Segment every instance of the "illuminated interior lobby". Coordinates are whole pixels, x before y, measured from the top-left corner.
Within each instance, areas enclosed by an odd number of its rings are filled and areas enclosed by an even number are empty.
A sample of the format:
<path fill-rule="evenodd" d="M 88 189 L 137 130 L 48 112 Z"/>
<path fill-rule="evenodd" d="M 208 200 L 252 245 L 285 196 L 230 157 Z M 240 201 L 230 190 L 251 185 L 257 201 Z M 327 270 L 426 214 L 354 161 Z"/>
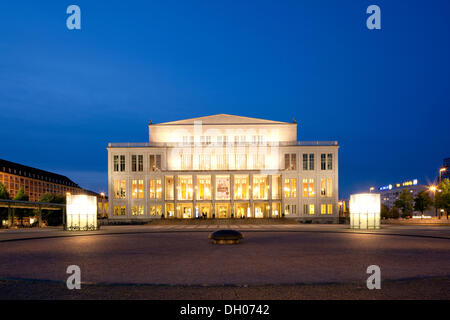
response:
<path fill-rule="evenodd" d="M 336 141 L 297 141 L 297 122 L 283 122 L 222 114 L 156 124 L 149 122 L 149 142 L 137 143 L 108 143 L 108 189 L 110 197 L 109 220 L 126 221 L 161 219 L 208 219 L 287 218 L 292 218 L 330 222 L 338 222 L 338 145 Z"/>

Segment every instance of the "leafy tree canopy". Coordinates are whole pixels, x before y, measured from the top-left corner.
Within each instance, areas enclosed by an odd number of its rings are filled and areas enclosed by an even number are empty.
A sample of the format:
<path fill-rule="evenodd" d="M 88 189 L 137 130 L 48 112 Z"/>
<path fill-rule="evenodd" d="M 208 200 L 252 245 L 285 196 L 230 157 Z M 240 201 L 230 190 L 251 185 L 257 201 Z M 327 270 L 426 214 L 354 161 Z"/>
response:
<path fill-rule="evenodd" d="M 394 206 L 402 210 L 403 216 L 410 216 L 412 212 L 413 206 L 413 199 L 410 192 L 405 188 L 406 189 L 403 189 L 398 199 L 394 202 Z"/>
<path fill-rule="evenodd" d="M 414 199 L 414 210 L 419 211 L 422 213 L 432 207 L 433 201 L 429 194 L 426 190 L 422 190 L 422 191 L 418 193 L 416 197 Z"/>
<path fill-rule="evenodd" d="M 51 203 L 55 203 L 64 204 L 66 201 L 66 197 L 62 195 L 58 194 L 46 193 L 40 197 L 39 202 Z"/>
<path fill-rule="evenodd" d="M 450 210 L 450 180 L 448 179 L 444 179 L 438 186 L 438 188 L 436 192 L 436 199 L 435 203 L 437 208 L 445 210 L 448 217 L 448 214 Z"/>
<path fill-rule="evenodd" d="M 13 200 L 22 201 L 29 201 L 29 196 L 26 194 L 25 193 L 23 187 L 21 187 L 18 191 Z"/>
<path fill-rule="evenodd" d="M 4 185 L 0 182 L 0 199 L 10 199 L 10 196 L 8 191 Z"/>

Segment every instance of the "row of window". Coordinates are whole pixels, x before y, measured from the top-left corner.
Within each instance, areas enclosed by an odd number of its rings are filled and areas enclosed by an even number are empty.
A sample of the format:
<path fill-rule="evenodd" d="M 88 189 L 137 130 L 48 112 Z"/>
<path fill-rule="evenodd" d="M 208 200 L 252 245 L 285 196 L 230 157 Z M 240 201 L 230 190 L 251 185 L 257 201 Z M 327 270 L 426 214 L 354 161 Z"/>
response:
<path fill-rule="evenodd" d="M 277 168 L 267 155 L 263 153 L 247 154 L 231 154 L 227 153 L 209 154 L 202 154 L 180 153 L 178 161 L 180 170 L 225 170 L 234 169 L 238 170 L 255 169 L 273 169 Z M 131 172 L 144 172 L 144 155 L 131 155 Z M 126 155 L 113 155 L 113 172 L 122 172 L 126 171 Z M 320 170 L 333 170 L 333 153 L 320 154 Z M 284 166 L 285 170 L 297 170 L 297 157 L 295 153 L 288 153 L 284 155 Z M 305 154 L 303 156 L 303 170 L 308 171 L 315 171 L 315 153 Z M 161 171 L 161 155 L 150 154 L 149 157 L 149 171 Z"/>
<path fill-rule="evenodd" d="M 12 174 L 40 180 L 48 181 L 52 183 L 60 184 L 65 185 L 75 186 L 76 185 L 65 180 L 60 179 L 56 179 L 52 177 L 47 176 L 20 170 L 3 167 L 3 172 L 6 172 Z"/>
<path fill-rule="evenodd" d="M 232 144 L 236 145 L 249 143 L 258 144 L 262 144 L 267 143 L 263 135 L 255 135 L 253 136 L 219 136 L 213 137 L 214 139 L 210 136 L 199 136 L 198 139 L 195 139 L 194 136 L 183 136 L 182 140 L 184 145 L 192 145 L 196 143 L 199 143 L 203 145 L 213 145 L 211 144 L 220 145 L 227 145 Z"/>
<path fill-rule="evenodd" d="M 329 215 L 333 214 L 333 204 L 321 204 L 320 207 L 320 214 L 322 215 L 331 214 Z M 313 215 L 316 213 L 315 210 L 315 205 L 313 204 L 304 204 L 303 207 L 303 214 L 306 215 Z"/>
<path fill-rule="evenodd" d="M 131 172 L 144 172 L 144 159 L 143 155 L 131 155 Z M 113 155 L 113 172 L 122 172 L 126 171 L 126 162 L 125 155 Z M 153 155 L 149 155 L 149 171 L 161 171 L 161 155 L 157 155 L 151 154 Z"/>
<path fill-rule="evenodd" d="M 272 199 L 280 199 L 283 191 L 285 198 L 297 198 L 297 178 L 285 178 L 282 185 L 281 175 L 271 175 L 271 184 L 269 180 L 270 175 L 253 175 L 253 180 L 251 185 L 249 175 L 234 175 L 233 196 L 231 193 L 231 175 L 215 175 L 215 186 L 213 186 L 212 175 L 198 175 L 194 177 L 191 175 L 180 175 L 176 177 L 177 181 L 175 186 L 174 176 L 165 176 L 165 183 L 164 187 L 166 200 L 174 200 L 176 195 L 177 200 L 193 200 L 196 193 L 195 200 L 211 200 L 214 192 L 216 200 L 230 200 L 232 195 L 234 200 L 249 200 L 251 194 L 253 199 L 258 200 L 268 200 L 271 193 Z M 163 195 L 162 179 L 148 179 L 148 199 L 162 199 Z M 123 179 L 115 179 L 113 182 L 113 194 L 116 199 L 127 199 L 127 180 Z M 131 199 L 144 199 L 144 179 L 131 179 Z M 302 178 L 302 196 L 305 198 L 315 198 L 315 178 Z M 332 178 L 320 178 L 320 197 L 333 197 L 333 182 Z"/>
<path fill-rule="evenodd" d="M 333 204 L 321 204 L 320 207 L 320 215 L 324 215 L 328 214 L 329 215 L 333 214 Z M 316 209 L 314 204 L 304 204 L 303 207 L 303 215 L 315 215 L 316 213 Z M 286 204 L 285 207 L 285 215 L 296 215 L 297 213 L 297 205 L 293 204 Z"/>
<path fill-rule="evenodd" d="M 331 153 L 326 154 L 322 153 L 320 156 L 320 163 L 321 165 L 320 169 L 323 170 L 333 170 L 333 154 Z M 311 153 L 307 154 L 303 154 L 303 170 L 306 171 L 314 171 L 315 169 L 315 155 L 314 153 Z"/>
<path fill-rule="evenodd" d="M 143 205 L 131 205 L 131 216 L 144 216 L 145 214 Z M 333 215 L 333 204 L 320 204 L 320 215 Z M 149 216 L 162 216 L 162 205 L 149 205 Z M 210 218 L 211 205 L 200 208 L 201 212 L 199 211 L 199 207 L 196 207 L 196 213 L 195 217 L 201 216 Z M 293 215 L 297 215 L 297 205 L 293 204 L 286 204 L 285 207 L 284 214 L 288 216 Z M 313 204 L 305 204 L 303 207 L 303 215 L 316 215 L 315 205 Z M 126 216 L 126 208 L 125 204 L 120 206 L 114 206 L 113 213 L 114 216 Z M 236 217 L 240 217 L 240 215 L 251 217 L 250 208 L 238 207 L 240 208 L 236 208 Z M 182 208 L 185 209 L 180 216 L 180 218 L 193 218 L 192 209 L 189 205 Z M 168 203 L 166 206 L 166 212 L 168 217 L 175 216 L 174 208 L 174 204 Z M 260 209 L 266 209 L 264 205 L 261 208 L 258 203 L 255 207 L 255 213 L 254 217 L 264 217 L 263 210 Z M 220 215 L 220 204 L 217 204 L 218 218 L 225 218 L 229 217 L 228 206 Z M 273 203 L 272 216 L 275 217 L 279 216 L 280 203 Z M 181 212 L 181 205 L 176 209 Z"/>

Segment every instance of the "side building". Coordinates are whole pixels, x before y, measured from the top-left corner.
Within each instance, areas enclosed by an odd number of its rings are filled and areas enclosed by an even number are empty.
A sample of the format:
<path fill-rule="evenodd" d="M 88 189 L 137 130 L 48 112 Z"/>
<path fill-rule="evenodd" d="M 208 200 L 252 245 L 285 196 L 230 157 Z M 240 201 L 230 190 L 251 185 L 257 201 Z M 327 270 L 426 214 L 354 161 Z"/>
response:
<path fill-rule="evenodd" d="M 222 114 L 190 119 L 149 125 L 149 142 L 139 143 L 109 143 L 108 148 L 108 192 L 110 196 L 109 219 L 117 221 L 143 221 L 162 218 L 276 218 L 283 217 L 334 223 L 338 221 L 338 143 L 334 141 L 313 142 L 297 141 L 297 122 L 282 122 Z"/>
<path fill-rule="evenodd" d="M 445 179 L 450 179 L 450 158 L 445 158 L 443 161 L 443 165 L 439 170 L 439 182 L 443 181 Z"/>
<path fill-rule="evenodd" d="M 418 195 L 418 193 L 424 190 L 428 190 L 428 186 L 419 184 L 419 182 L 416 178 L 412 180 L 404 181 L 405 182 L 391 184 L 379 187 L 378 192 L 380 193 L 381 203 L 385 205 L 390 209 L 394 208 L 395 201 L 399 199 L 401 192 L 405 189 L 410 193 L 413 199 Z M 424 213 L 428 216 L 434 216 L 434 211 L 430 209 Z M 372 192 L 372 187 L 370 191 Z"/>
<path fill-rule="evenodd" d="M 104 194 L 99 194 L 95 192 L 81 188 L 78 184 L 73 181 L 66 176 L 5 160 L 0 159 L 0 181 L 6 188 L 11 198 L 14 198 L 21 187 L 29 197 L 29 201 L 39 201 L 42 195 L 49 193 L 64 195 L 68 193 L 75 194 L 86 194 L 96 196 L 98 201 L 98 212 L 103 215 L 106 215 L 108 205 L 107 198 Z"/>

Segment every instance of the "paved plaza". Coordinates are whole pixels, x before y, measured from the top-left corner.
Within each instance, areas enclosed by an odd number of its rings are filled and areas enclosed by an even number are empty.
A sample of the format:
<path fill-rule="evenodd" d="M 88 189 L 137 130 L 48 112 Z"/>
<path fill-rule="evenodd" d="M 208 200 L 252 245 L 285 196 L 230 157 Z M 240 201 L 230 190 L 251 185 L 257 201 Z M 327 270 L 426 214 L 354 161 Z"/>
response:
<path fill-rule="evenodd" d="M 402 298 L 406 297 L 439 298 L 449 299 L 450 251 L 450 227 L 440 226 L 386 226 L 379 230 L 360 231 L 348 229 L 346 225 L 162 225 L 130 226 L 103 226 L 101 230 L 90 232 L 65 232 L 58 228 L 0 230 L 0 298 L 53 298 L 70 295 L 63 285 L 67 278 L 66 269 L 68 265 L 78 265 L 81 269 L 83 286 L 86 290 L 84 298 L 170 298 L 177 294 L 178 298 L 196 293 L 199 297 L 210 298 L 232 295 L 236 298 L 249 298 L 251 291 L 254 298 L 273 298 L 323 298 L 335 296 L 330 290 L 341 293 L 341 298 Z M 244 233 L 244 241 L 238 245 L 213 245 L 208 240 L 209 232 L 224 228 L 234 228 Z M 383 283 L 381 293 L 368 293 L 365 284 L 367 278 L 366 269 L 370 265 L 378 265 L 381 269 Z M 101 288 L 109 288 L 108 295 L 101 295 Z M 120 297 L 120 288 L 129 293 Z M 82 298 L 82 290 L 75 296 Z"/>

